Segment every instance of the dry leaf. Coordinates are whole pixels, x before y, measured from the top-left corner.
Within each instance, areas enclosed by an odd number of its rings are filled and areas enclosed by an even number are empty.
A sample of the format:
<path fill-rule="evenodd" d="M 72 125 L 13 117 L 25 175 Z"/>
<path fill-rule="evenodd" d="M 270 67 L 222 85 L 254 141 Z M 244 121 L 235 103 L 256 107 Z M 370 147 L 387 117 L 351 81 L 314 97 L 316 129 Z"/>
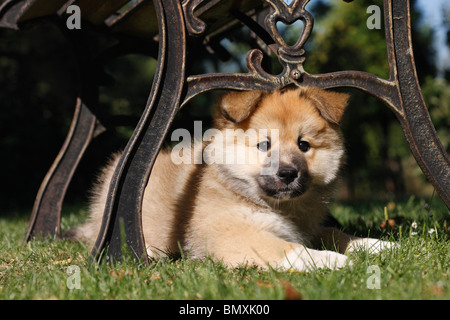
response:
<path fill-rule="evenodd" d="M 395 220 L 393 219 L 388 219 L 387 221 L 383 221 L 380 225 L 380 227 L 384 229 L 385 228 L 393 228 L 395 225 Z"/>
<path fill-rule="evenodd" d="M 303 298 L 301 295 L 289 282 L 285 281 L 282 283 L 284 289 L 285 295 L 285 300 L 303 300 Z"/>

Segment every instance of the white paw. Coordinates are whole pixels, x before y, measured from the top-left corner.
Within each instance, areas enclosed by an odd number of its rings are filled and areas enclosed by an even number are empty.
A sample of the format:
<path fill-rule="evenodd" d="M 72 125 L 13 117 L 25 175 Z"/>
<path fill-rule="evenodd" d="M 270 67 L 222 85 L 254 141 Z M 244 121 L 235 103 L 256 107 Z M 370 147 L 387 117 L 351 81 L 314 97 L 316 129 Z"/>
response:
<path fill-rule="evenodd" d="M 378 239 L 368 238 L 362 238 L 360 239 L 352 240 L 348 246 L 347 249 L 348 252 L 354 252 L 352 251 L 362 250 L 366 251 L 370 254 L 375 254 L 379 253 L 384 250 L 391 249 L 399 248 L 398 244 L 394 242 L 384 241 Z"/>
<path fill-rule="evenodd" d="M 347 256 L 331 251 L 324 251 L 309 249 L 303 247 L 299 247 L 287 253 L 285 257 L 283 262 L 279 265 L 280 269 L 287 270 L 305 271 L 309 271 L 322 268 L 331 269 L 338 269 L 351 264 Z"/>

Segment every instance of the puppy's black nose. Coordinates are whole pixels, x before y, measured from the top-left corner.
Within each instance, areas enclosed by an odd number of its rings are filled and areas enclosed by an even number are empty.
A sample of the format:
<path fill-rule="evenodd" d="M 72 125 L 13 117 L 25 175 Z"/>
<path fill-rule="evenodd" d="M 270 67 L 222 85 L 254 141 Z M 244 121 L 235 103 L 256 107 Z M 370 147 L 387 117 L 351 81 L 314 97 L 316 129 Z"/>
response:
<path fill-rule="evenodd" d="M 286 185 L 290 183 L 297 178 L 298 173 L 297 169 L 290 167 L 283 167 L 278 170 L 277 175 L 281 181 L 285 183 Z"/>

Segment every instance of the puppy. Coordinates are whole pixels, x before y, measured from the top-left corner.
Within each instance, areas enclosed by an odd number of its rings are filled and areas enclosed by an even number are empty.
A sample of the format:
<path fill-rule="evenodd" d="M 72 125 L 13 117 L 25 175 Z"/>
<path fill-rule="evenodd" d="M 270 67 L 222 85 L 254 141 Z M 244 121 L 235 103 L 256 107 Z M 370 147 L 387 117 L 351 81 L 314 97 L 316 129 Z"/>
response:
<path fill-rule="evenodd" d="M 343 139 L 339 124 L 347 105 L 348 95 L 310 87 L 299 87 L 271 92 L 259 91 L 231 92 L 220 98 L 215 116 L 215 130 L 204 135 L 202 144 L 189 145 L 185 143 L 175 146 L 172 151 L 161 151 L 157 158 L 143 199 L 142 212 L 142 224 L 148 255 L 155 258 L 182 250 L 192 258 L 203 258 L 208 255 L 230 266 L 255 265 L 283 270 L 290 269 L 306 271 L 316 268 L 340 268 L 348 264 L 345 252 L 361 248 L 376 251 L 389 247 L 391 243 L 369 238 L 362 239 L 345 234 L 334 228 L 324 227 L 329 214 L 327 207 L 337 186 L 340 168 L 344 161 Z M 109 184 L 120 155 L 116 155 L 103 171 L 94 191 L 89 211 L 90 217 L 87 223 L 71 232 L 76 238 L 94 244 L 100 227 Z"/>

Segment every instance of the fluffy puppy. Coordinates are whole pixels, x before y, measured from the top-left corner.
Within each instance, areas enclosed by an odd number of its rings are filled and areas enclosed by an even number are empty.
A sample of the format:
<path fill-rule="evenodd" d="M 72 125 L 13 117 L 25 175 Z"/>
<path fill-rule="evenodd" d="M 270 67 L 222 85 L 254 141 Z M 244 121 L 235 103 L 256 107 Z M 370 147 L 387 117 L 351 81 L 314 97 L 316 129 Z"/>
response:
<path fill-rule="evenodd" d="M 201 146 L 183 143 L 175 146 L 172 151 L 161 151 L 157 158 L 143 199 L 142 214 L 142 226 L 149 256 L 154 257 L 183 250 L 192 258 L 203 258 L 208 255 L 230 266 L 248 265 L 305 271 L 314 268 L 341 268 L 347 263 L 347 256 L 342 253 L 362 247 L 375 251 L 390 247 L 390 243 L 370 238 L 361 239 L 345 234 L 334 228 L 324 227 L 329 216 L 328 205 L 338 182 L 340 168 L 344 160 L 343 136 L 338 126 L 347 105 L 348 95 L 310 87 L 300 87 L 270 92 L 260 91 L 230 92 L 219 99 L 214 129 L 206 131 Z M 104 170 L 93 192 L 89 221 L 71 232 L 76 238 L 94 243 L 99 230 L 109 184 L 119 157 L 117 154 Z"/>

